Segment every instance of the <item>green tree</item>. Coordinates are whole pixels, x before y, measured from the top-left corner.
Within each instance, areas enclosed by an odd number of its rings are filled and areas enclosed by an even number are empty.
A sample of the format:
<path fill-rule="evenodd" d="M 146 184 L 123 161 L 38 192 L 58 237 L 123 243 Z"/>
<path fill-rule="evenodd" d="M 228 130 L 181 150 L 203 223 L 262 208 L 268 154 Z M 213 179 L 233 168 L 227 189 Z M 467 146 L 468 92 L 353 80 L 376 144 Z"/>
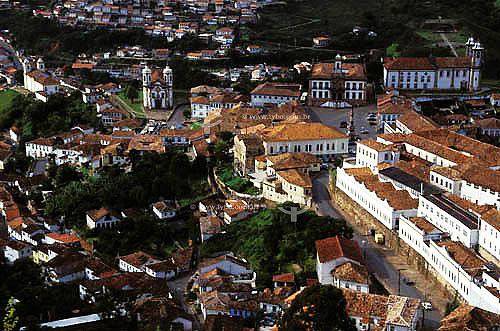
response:
<path fill-rule="evenodd" d="M 279 330 L 294 331 L 310 330 L 321 331 L 356 331 L 355 323 L 350 319 L 346 311 L 346 301 L 341 290 L 331 285 L 326 285 L 316 284 L 305 288 L 295 299 L 290 306 L 284 313 L 278 324 Z"/>
<path fill-rule="evenodd" d="M 14 331 L 19 320 L 19 318 L 16 314 L 15 302 L 15 298 L 14 297 L 10 297 L 8 301 L 8 303 L 5 309 L 5 313 L 3 321 L 3 330 L 6 331 Z"/>
<path fill-rule="evenodd" d="M 134 85 L 130 84 L 126 87 L 126 89 L 125 94 L 126 92 L 126 97 L 133 102 L 137 99 L 139 95 L 138 90 Z"/>

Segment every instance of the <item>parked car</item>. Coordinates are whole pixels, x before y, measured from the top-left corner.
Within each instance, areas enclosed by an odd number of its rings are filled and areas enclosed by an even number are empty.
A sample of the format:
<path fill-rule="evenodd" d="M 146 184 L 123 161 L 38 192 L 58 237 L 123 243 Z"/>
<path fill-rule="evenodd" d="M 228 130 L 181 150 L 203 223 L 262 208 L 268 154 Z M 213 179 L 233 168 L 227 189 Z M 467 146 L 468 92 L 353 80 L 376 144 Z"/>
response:
<path fill-rule="evenodd" d="M 422 302 L 421 304 L 423 309 L 428 311 L 433 309 L 433 307 L 431 303 L 429 302 Z"/>
<path fill-rule="evenodd" d="M 328 167 L 329 167 L 327 163 L 324 163 L 320 165 L 320 169 L 328 169 Z"/>
<path fill-rule="evenodd" d="M 361 134 L 369 134 L 369 132 L 366 128 L 362 128 L 364 129 L 361 129 Z"/>
<path fill-rule="evenodd" d="M 406 279 L 405 282 L 407 285 L 411 286 L 415 285 L 415 282 L 409 279 Z"/>

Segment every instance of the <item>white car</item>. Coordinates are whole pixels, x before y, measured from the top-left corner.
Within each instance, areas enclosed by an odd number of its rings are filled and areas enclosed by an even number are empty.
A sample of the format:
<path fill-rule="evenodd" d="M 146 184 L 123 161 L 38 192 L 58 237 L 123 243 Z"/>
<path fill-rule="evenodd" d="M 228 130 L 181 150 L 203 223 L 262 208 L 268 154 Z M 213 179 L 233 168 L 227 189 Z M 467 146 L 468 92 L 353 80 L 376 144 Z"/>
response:
<path fill-rule="evenodd" d="M 427 310 L 428 311 L 433 309 L 433 307 L 431 303 L 429 302 L 422 302 L 421 304 L 423 309 Z"/>

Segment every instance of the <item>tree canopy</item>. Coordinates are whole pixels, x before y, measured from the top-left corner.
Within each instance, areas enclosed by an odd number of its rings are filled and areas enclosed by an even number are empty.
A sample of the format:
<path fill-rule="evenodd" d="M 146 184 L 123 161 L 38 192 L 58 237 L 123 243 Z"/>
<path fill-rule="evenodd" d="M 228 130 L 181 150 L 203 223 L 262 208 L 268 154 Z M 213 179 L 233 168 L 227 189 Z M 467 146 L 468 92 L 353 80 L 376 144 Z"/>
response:
<path fill-rule="evenodd" d="M 50 96 L 47 103 L 36 100 L 31 96 L 17 95 L 11 105 L 0 114 L 0 129 L 6 130 L 15 125 L 22 130 L 21 135 L 22 142 L 42 137 L 46 137 L 66 131 L 78 124 L 87 124 L 95 127 L 99 127 L 100 123 L 96 116 L 95 105 L 83 103 L 81 92 L 77 91 L 68 96 L 57 94 Z"/>
<path fill-rule="evenodd" d="M 277 209 L 267 209 L 246 220 L 235 222 L 228 226 L 225 233 L 216 234 L 203 243 L 202 254 L 207 255 L 223 251 L 233 251 L 245 257 L 256 270 L 258 277 L 258 285 L 263 288 L 271 286 L 272 275 L 284 271 L 290 264 L 295 263 L 302 265 L 307 273 L 315 270 L 314 262 L 316 254 L 315 241 L 337 235 L 352 239 L 352 228 L 343 220 L 334 219 L 330 217 L 318 216 L 315 212 L 311 211 L 298 215 L 296 224 L 291 222 L 290 216 Z M 288 210 L 295 205 L 289 202 L 280 206 Z"/>
<path fill-rule="evenodd" d="M 278 325 L 279 330 L 288 331 L 304 331 L 308 330 L 323 331 L 355 331 L 356 327 L 353 321 L 349 317 L 346 312 L 346 301 L 341 290 L 331 285 L 327 285 L 315 284 L 304 289 L 292 302 L 290 307 L 286 309 Z"/>

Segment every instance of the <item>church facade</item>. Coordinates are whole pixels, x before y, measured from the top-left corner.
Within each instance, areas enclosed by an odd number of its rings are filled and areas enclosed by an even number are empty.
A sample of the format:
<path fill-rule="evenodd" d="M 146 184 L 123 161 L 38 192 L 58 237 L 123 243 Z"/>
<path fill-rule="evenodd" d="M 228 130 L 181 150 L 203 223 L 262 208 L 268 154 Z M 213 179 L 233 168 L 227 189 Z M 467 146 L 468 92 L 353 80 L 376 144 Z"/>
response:
<path fill-rule="evenodd" d="M 311 76 L 309 78 L 309 83 L 308 104 L 312 106 L 318 106 L 332 108 L 340 108 L 349 107 L 352 105 L 361 105 L 366 104 L 367 96 L 367 80 L 363 65 L 359 63 L 345 63 L 340 55 L 337 55 L 334 63 L 319 63 L 313 65 Z"/>
<path fill-rule="evenodd" d="M 31 63 L 27 57 L 23 62 L 24 78 L 24 88 L 31 92 L 35 94 L 35 97 L 40 100 L 46 102 L 49 95 L 57 93 L 59 89 L 59 85 L 58 81 L 54 79 L 47 73 L 45 68 L 45 64 L 42 58 L 39 58 L 36 62 L 36 69 Z"/>
<path fill-rule="evenodd" d="M 409 58 L 405 57 L 387 58 L 384 59 L 384 87 L 400 90 L 464 90 L 473 91 L 479 89 L 481 66 L 484 49 L 479 42 L 470 37 L 466 44 L 466 56 L 456 57 L 435 57 Z"/>
<path fill-rule="evenodd" d="M 143 105 L 145 109 L 173 109 L 173 73 L 171 68 L 167 65 L 163 70 L 158 68 L 151 69 L 147 66 L 142 70 L 143 90 Z"/>

